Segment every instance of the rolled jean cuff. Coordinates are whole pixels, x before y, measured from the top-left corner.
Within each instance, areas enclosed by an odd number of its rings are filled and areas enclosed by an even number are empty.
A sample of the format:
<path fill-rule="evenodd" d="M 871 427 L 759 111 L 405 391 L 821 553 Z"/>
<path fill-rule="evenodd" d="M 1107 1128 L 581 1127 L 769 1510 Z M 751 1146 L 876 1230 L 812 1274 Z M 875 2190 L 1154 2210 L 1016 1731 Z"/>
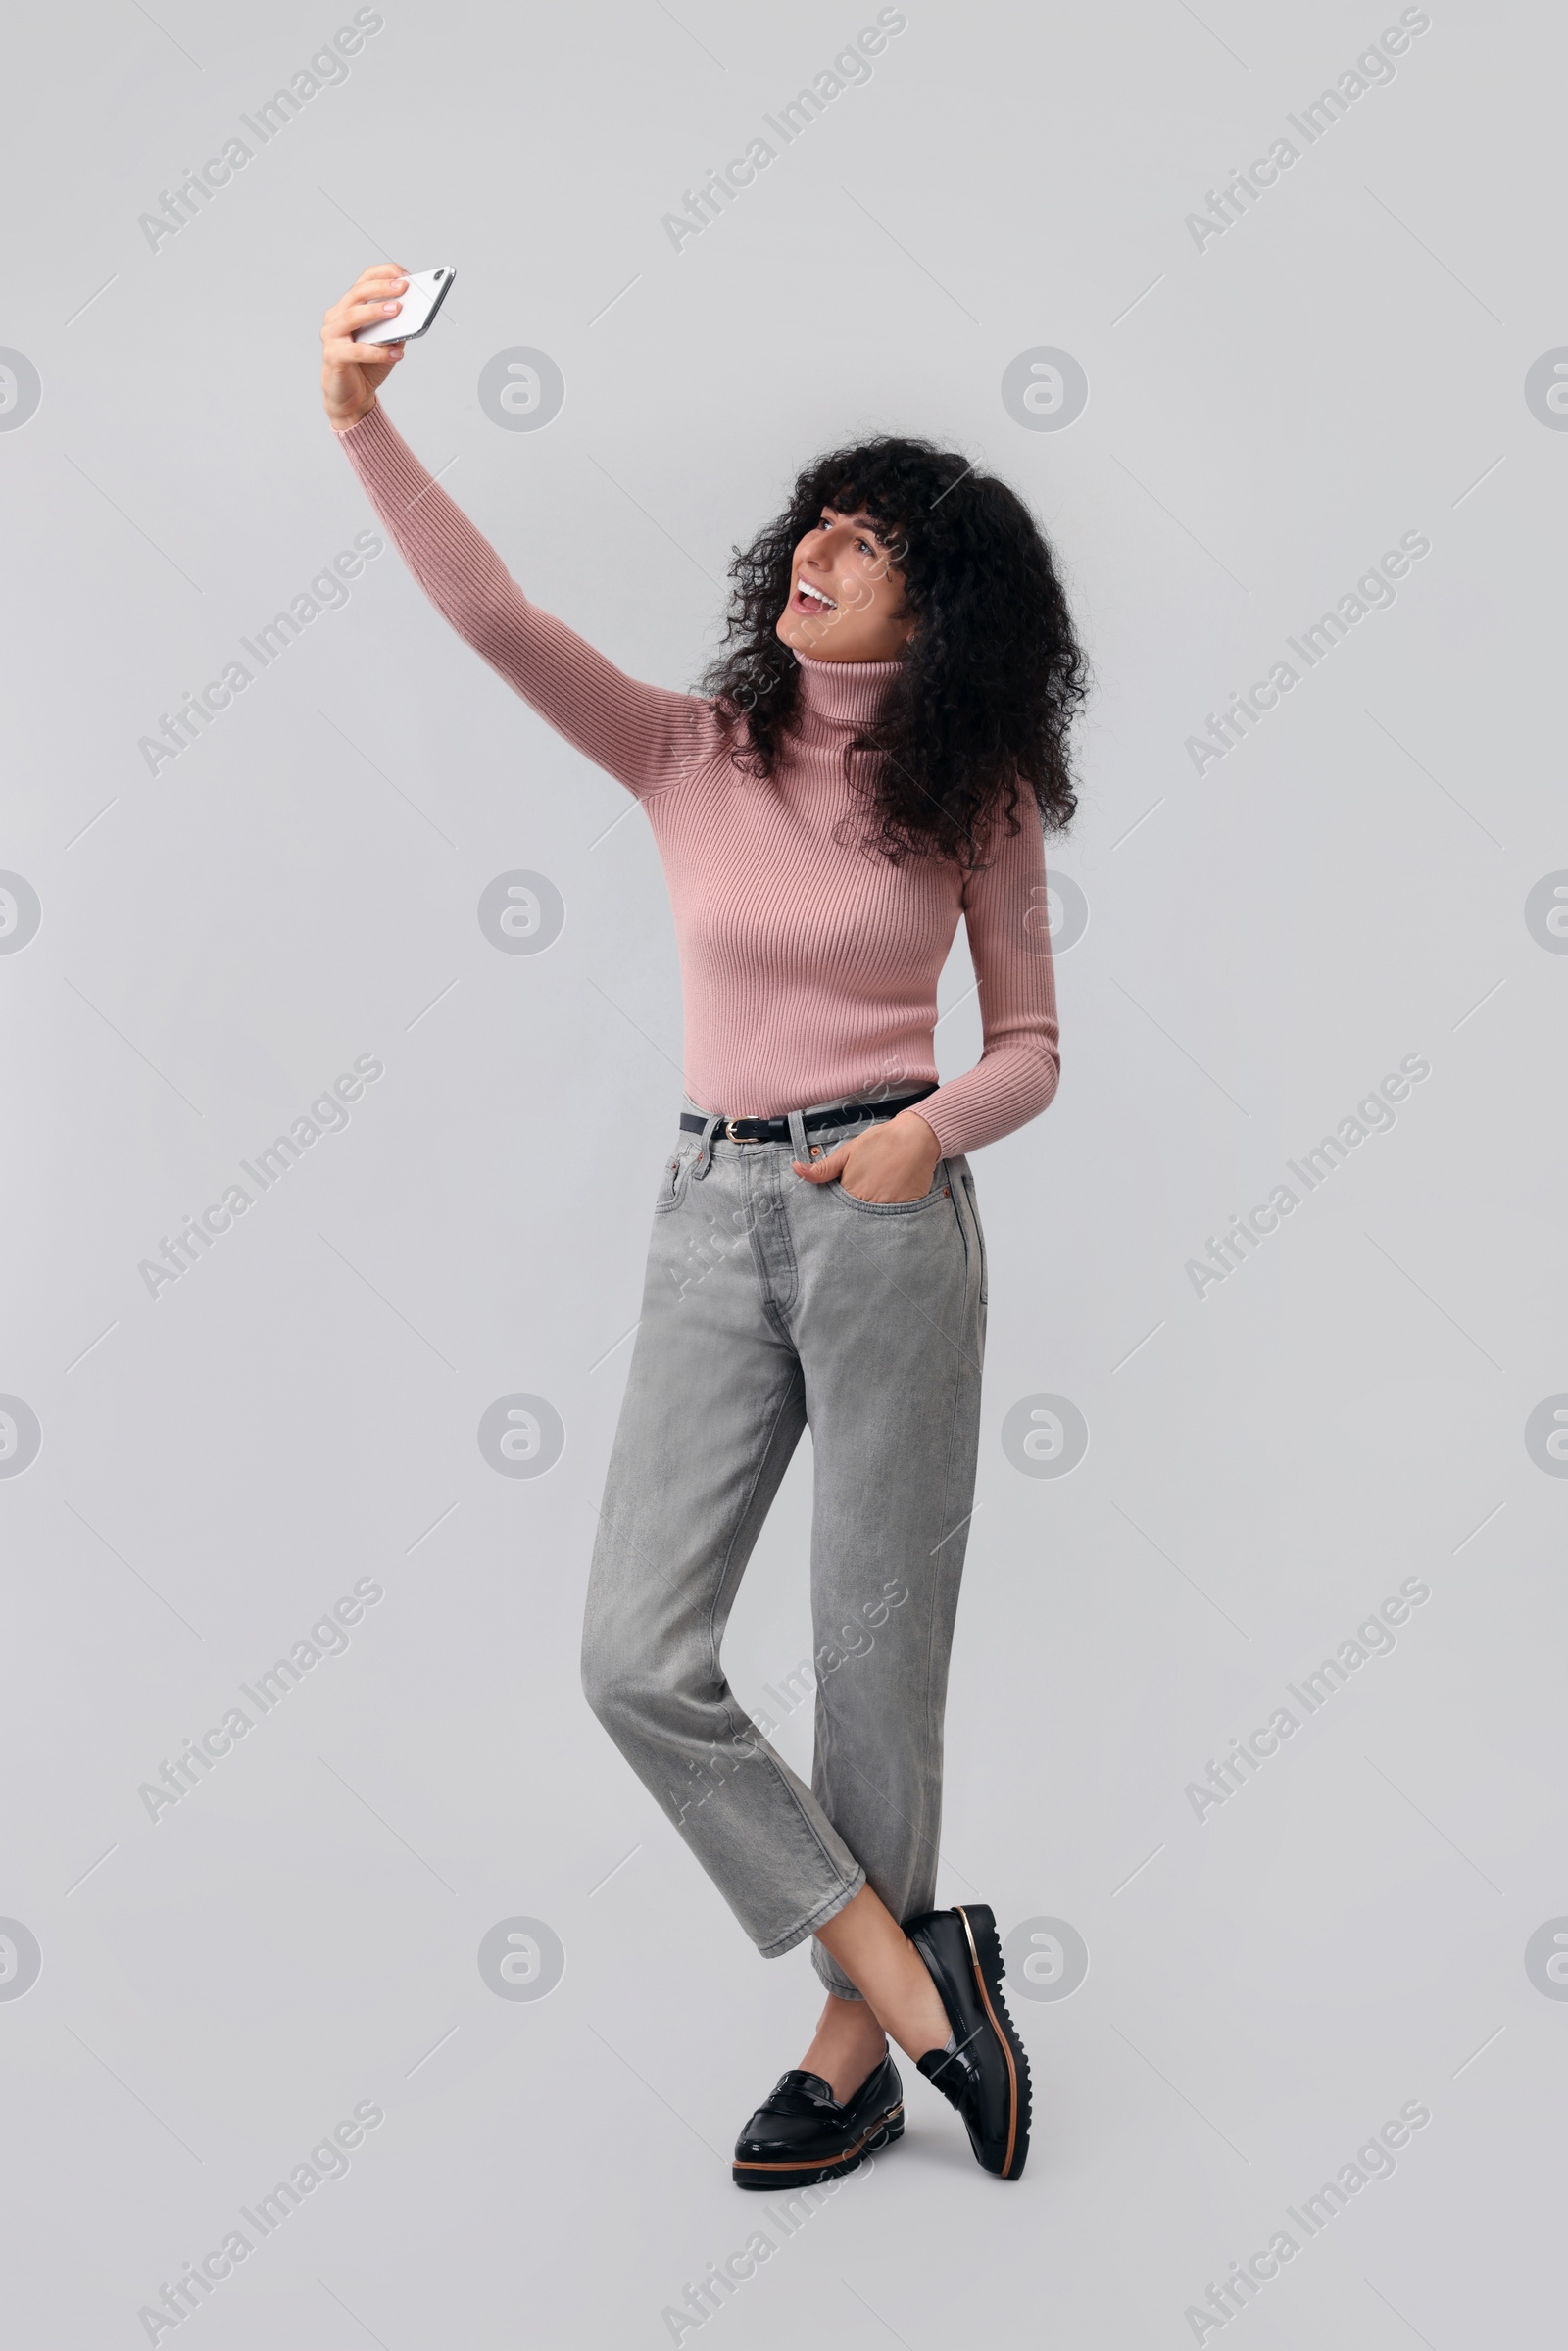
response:
<path fill-rule="evenodd" d="M 867 1882 L 865 1868 L 858 1866 L 853 1880 L 785 1934 L 766 1944 L 759 1946 L 760 1955 L 766 1959 L 782 1956 L 812 1935 L 847 1905 L 863 1887 Z"/>

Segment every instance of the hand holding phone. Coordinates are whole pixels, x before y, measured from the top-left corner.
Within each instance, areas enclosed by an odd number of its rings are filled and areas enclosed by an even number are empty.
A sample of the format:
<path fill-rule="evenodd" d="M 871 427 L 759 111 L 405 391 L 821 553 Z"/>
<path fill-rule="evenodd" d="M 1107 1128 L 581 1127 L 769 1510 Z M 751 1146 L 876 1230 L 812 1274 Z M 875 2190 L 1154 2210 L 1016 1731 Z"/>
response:
<path fill-rule="evenodd" d="M 397 264 L 375 264 L 364 270 L 349 291 L 326 312 L 321 327 L 323 406 L 334 431 L 348 431 L 375 407 L 378 390 L 404 355 L 406 341 L 426 331 L 456 275 L 452 267 L 413 275 Z"/>
<path fill-rule="evenodd" d="M 380 345 L 403 343 L 421 337 L 428 329 L 455 279 L 455 268 L 445 267 L 411 274 L 397 314 L 355 328 L 350 339 L 360 344 Z"/>

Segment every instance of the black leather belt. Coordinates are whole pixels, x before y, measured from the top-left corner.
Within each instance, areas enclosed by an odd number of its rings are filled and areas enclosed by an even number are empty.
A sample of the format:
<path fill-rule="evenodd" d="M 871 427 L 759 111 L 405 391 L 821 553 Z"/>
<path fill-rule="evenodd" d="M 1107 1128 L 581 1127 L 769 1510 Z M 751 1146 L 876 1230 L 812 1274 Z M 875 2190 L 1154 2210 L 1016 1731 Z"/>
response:
<path fill-rule="evenodd" d="M 848 1103 L 805 1114 L 804 1125 L 808 1133 L 827 1127 L 890 1119 L 938 1091 L 936 1084 L 930 1084 L 895 1100 L 869 1103 Z M 728 1118 L 719 1115 L 713 1135 L 736 1143 L 788 1142 L 791 1133 L 789 1116 Z M 707 1116 L 683 1111 L 679 1123 L 682 1130 L 701 1134 L 710 1122 Z"/>

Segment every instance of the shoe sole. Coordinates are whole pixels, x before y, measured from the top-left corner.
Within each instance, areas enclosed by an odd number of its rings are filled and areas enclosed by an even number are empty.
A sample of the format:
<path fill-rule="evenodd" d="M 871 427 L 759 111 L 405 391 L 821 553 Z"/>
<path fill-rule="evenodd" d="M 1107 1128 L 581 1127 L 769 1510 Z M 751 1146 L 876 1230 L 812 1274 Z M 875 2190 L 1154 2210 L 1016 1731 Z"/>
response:
<path fill-rule="evenodd" d="M 732 2166 L 733 2183 L 744 2189 L 767 2191 L 810 2186 L 848 2174 L 858 2168 L 870 2155 L 903 2136 L 905 2128 L 903 2100 L 872 2124 L 856 2143 L 838 2156 L 813 2165 L 802 2166 L 785 2163 L 735 2161 Z"/>
<path fill-rule="evenodd" d="M 992 1911 L 986 1905 L 955 1906 L 963 1924 L 977 1989 L 992 2026 L 1004 2050 L 1009 2074 L 1009 2124 L 1004 2161 L 996 2176 L 1006 2180 L 1019 2178 L 1028 2153 L 1032 2107 L 1030 2072 L 1027 2056 L 1009 2017 L 1002 1989 L 1003 1956 Z"/>

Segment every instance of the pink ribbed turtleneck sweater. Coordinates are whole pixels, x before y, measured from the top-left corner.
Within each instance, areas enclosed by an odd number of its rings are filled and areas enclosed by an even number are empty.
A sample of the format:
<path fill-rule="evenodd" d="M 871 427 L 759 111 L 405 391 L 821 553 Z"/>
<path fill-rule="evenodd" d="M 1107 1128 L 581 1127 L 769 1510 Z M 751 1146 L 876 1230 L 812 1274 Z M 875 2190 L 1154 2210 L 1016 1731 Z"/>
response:
<path fill-rule="evenodd" d="M 638 797 L 650 821 L 670 891 L 683 979 L 686 1093 L 703 1107 L 731 1115 L 766 1115 L 938 1077 L 933 1049 L 937 982 L 962 913 L 978 984 L 984 1041 L 981 1060 L 919 1104 L 947 1155 L 972 1151 L 1015 1128 L 1047 1106 L 1058 1079 L 1057 1038 L 1041 829 L 1024 802 L 1017 835 L 996 834 L 988 866 L 966 877 L 951 861 L 911 857 L 897 865 L 858 845 L 840 752 L 875 714 L 899 665 L 799 660 L 804 679 L 798 727 L 769 781 L 743 775 L 723 750 L 710 701 L 632 681 L 565 624 L 530 604 L 488 543 L 427 472 L 378 407 L 339 438 L 409 568 L 445 617 L 554 728 Z"/>

